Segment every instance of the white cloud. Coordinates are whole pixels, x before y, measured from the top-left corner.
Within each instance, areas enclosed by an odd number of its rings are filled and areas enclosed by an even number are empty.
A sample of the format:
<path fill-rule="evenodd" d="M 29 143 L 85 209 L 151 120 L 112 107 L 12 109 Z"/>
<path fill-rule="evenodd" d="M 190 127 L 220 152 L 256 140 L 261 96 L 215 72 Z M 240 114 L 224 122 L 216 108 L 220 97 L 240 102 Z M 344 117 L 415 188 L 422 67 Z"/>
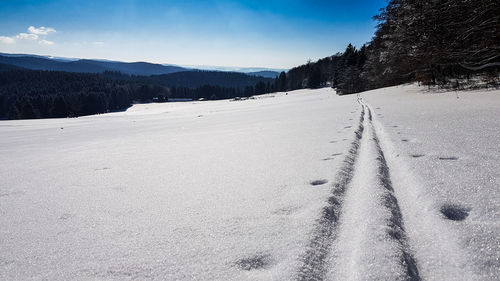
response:
<path fill-rule="evenodd" d="M 32 34 L 41 35 L 46 35 L 50 33 L 56 33 L 56 31 L 54 28 L 46 27 L 42 26 L 38 28 L 33 27 L 35 26 L 31 26 L 29 27 L 28 28 L 28 32 Z"/>
<path fill-rule="evenodd" d="M 0 43 L 5 44 L 14 44 L 15 42 L 15 40 L 13 38 L 4 36 L 0 36 Z"/>
<path fill-rule="evenodd" d="M 40 40 L 37 42 L 41 45 L 53 45 L 54 43 L 53 41 L 49 41 L 41 38 L 45 38 L 48 34 L 52 33 L 56 33 L 56 30 L 54 28 L 41 26 L 42 27 L 36 28 L 33 26 L 29 26 L 27 30 L 28 30 L 28 33 L 20 33 L 14 37 L 0 36 L 0 43 L 3 44 L 13 44 L 18 40 L 24 40 L 35 41 Z"/>
<path fill-rule="evenodd" d="M 104 44 L 104 42 L 96 41 L 97 42 L 93 42 L 90 44 L 97 46 L 105 45 Z"/>
<path fill-rule="evenodd" d="M 41 45 L 53 45 L 54 43 L 53 41 L 49 41 L 44 39 L 45 40 L 40 40 L 39 43 Z"/>
<path fill-rule="evenodd" d="M 27 33 L 19 33 L 16 37 L 17 39 L 32 40 L 37 40 L 39 36 L 37 34 Z"/>

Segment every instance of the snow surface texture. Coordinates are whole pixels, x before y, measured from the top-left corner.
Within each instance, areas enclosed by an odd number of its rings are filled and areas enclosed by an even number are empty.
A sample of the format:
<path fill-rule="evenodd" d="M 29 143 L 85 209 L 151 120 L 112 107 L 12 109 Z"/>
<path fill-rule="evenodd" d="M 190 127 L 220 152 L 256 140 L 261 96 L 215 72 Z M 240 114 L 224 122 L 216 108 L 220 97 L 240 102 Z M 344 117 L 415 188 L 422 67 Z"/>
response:
<path fill-rule="evenodd" d="M 349 96 L 336 96 L 332 89 L 304 90 L 266 95 L 239 101 L 214 101 L 136 105 L 124 112 L 68 119 L 1 121 L 0 127 L 0 279 L 6 280 L 500 280 L 500 174 L 499 129 L 500 91 L 459 93 L 431 93 L 412 85 L 377 90 Z"/>
<path fill-rule="evenodd" d="M 500 272 L 500 91 L 483 91 L 432 93 L 413 85 L 407 85 L 362 93 L 362 97 L 374 111 L 374 119 L 382 139 L 382 148 L 389 153 L 387 155 L 396 194 L 400 200 L 410 242 L 411 240 L 422 279 L 429 280 L 500 280 Z"/>
<path fill-rule="evenodd" d="M 338 97 L 333 90 L 325 89 L 317 92 L 301 91 L 268 95 L 242 101 L 215 101 L 135 105 L 125 112 L 66 119 L 6 121 L 0 123 L 0 244 L 0 279 L 5 280 L 225 280 L 281 280 L 295 274 L 299 257 L 303 252 L 316 217 L 330 190 L 332 181 L 353 136 L 353 126 L 357 123 L 360 108 L 353 97 Z"/>

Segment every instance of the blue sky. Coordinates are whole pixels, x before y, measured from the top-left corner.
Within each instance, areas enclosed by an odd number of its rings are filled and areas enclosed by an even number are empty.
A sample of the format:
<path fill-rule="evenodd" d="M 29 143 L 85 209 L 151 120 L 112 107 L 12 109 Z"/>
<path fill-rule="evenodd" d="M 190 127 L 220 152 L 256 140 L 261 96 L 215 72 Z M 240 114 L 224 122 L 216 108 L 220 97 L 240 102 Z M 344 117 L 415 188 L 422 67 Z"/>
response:
<path fill-rule="evenodd" d="M 95 58 L 128 61 L 143 61 L 184 65 L 202 65 L 287 68 L 305 63 L 308 59 L 315 60 L 344 50 L 349 42 L 359 46 L 371 39 L 376 24 L 371 18 L 386 4 L 386 0 L 333 0 L 329 1 L 307 0 L 249 1 L 207 0 L 203 1 L 185 0 L 103 0 L 99 1 L 41 0 L 0 0 L 0 52 L 33 54 L 85 58 Z"/>

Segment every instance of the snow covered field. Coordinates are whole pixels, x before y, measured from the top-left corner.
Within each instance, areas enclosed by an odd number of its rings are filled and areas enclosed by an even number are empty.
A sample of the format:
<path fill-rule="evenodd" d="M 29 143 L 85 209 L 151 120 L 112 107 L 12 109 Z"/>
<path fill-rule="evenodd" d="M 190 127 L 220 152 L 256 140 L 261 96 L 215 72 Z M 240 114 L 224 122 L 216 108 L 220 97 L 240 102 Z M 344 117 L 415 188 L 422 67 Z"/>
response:
<path fill-rule="evenodd" d="M 500 91 L 460 93 L 459 99 L 452 93 L 428 93 L 414 86 L 400 86 L 361 93 L 361 100 L 355 95 L 338 97 L 332 89 L 304 90 L 266 95 L 243 101 L 214 101 L 136 105 L 124 112 L 68 119 L 1 121 L 0 126 L 0 279 L 7 280 L 498 280 L 500 276 L 500 154 L 498 146 L 500 135 Z"/>
<path fill-rule="evenodd" d="M 426 279 L 443 280 L 500 280 L 500 91 L 474 91 L 457 93 L 453 92 L 443 93 L 431 93 L 415 86 L 404 86 L 384 89 L 363 93 L 363 97 L 373 110 L 374 117 L 386 140 L 384 148 L 392 165 L 392 178 L 408 228 L 408 232 L 422 276 Z M 443 215 L 447 215 L 449 219 L 443 219 Z"/>

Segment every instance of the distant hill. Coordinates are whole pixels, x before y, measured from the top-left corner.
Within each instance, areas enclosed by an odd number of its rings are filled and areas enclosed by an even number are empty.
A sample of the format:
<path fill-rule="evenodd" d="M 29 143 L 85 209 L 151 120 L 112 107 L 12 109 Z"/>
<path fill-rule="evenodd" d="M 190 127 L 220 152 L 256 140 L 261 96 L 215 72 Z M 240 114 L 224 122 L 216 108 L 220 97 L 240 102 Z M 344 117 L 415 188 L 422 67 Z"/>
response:
<path fill-rule="evenodd" d="M 251 75 L 264 77 L 269 78 L 274 78 L 278 76 L 279 76 L 280 73 L 275 71 L 258 71 L 254 72 L 249 72 L 245 74 Z"/>
<path fill-rule="evenodd" d="M 6 64 L 33 70 L 44 70 L 89 73 L 101 73 L 105 71 L 117 71 L 131 75 L 145 75 L 143 76 L 166 74 L 189 70 L 188 69 L 176 66 L 172 66 L 157 64 L 142 62 L 135 62 L 131 63 L 110 61 L 91 60 L 85 59 L 70 61 L 65 61 L 47 58 L 40 56 L 4 55 L 0 55 L 0 64 Z"/>
<path fill-rule="evenodd" d="M 197 65 L 189 65 L 185 67 L 198 70 L 213 71 L 236 72 L 243 73 L 251 75 L 257 75 L 266 77 L 270 78 L 274 78 L 276 74 L 277 76 L 283 71 L 287 73 L 288 69 L 267 68 L 259 67 L 248 67 L 226 66 L 219 66 Z"/>
<path fill-rule="evenodd" d="M 247 86 L 255 86 L 258 82 L 273 83 L 274 79 L 258 76 L 248 75 L 243 73 L 235 72 L 211 71 L 203 71 L 198 70 L 194 71 L 189 71 L 179 72 L 161 75 L 151 76 L 150 80 L 165 86 L 185 87 L 190 88 L 196 88 L 207 85 L 231 88 L 243 89 Z"/>
<path fill-rule="evenodd" d="M 1 53 L 0 51 L 0 56 L 11 57 L 33 57 L 49 59 L 61 61 L 74 61 L 79 60 L 74 58 L 55 57 L 51 56 L 47 56 L 28 54 L 17 54 Z"/>
<path fill-rule="evenodd" d="M 133 62 L 131 63 L 116 61 L 93 59 L 84 59 L 57 57 L 26 54 L 9 54 L 0 52 L 0 63 L 16 66 L 27 69 L 36 70 L 64 71 L 68 72 L 91 73 L 101 73 L 105 71 L 112 71 L 130 75 L 137 75 L 146 76 L 167 74 L 185 71 L 193 71 L 197 70 L 210 71 L 235 72 L 268 78 L 274 78 L 279 75 L 282 70 L 265 68 L 250 67 L 202 67 L 186 67 L 164 64 L 158 64 L 143 62 Z"/>
<path fill-rule="evenodd" d="M 0 63 L 0 71 L 6 71 L 15 70 L 19 70 L 23 69 L 23 68 L 16 66 L 8 64 L 4 64 Z"/>

